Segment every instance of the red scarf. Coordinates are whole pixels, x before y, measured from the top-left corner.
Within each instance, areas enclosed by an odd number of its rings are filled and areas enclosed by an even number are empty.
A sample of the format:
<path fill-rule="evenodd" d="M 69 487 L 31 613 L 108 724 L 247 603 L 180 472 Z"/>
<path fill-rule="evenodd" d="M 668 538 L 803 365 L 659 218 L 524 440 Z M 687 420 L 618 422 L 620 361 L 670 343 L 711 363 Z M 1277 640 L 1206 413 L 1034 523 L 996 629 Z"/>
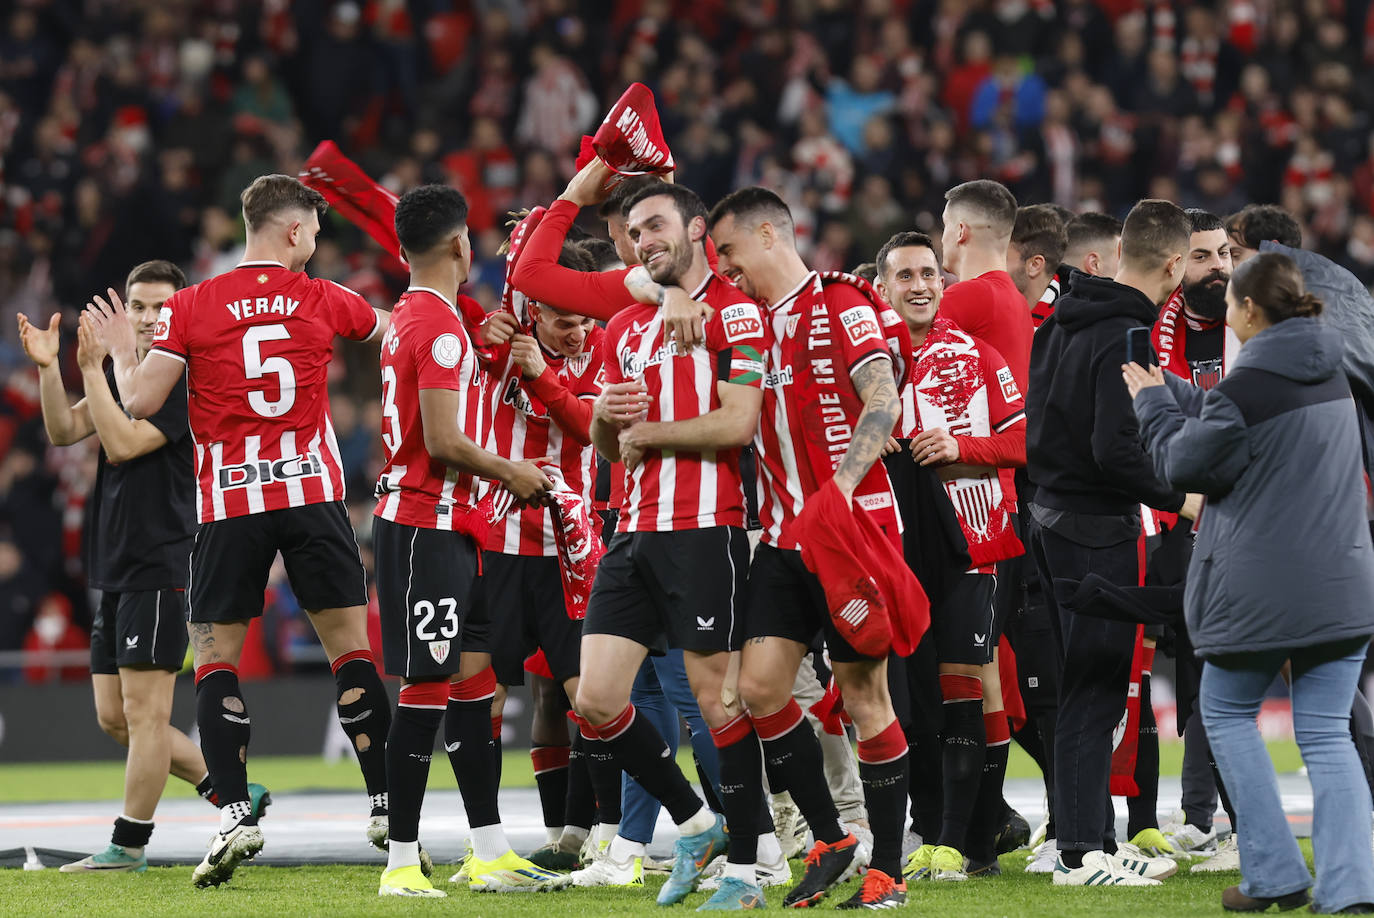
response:
<path fill-rule="evenodd" d="M 1187 309 L 1181 286 L 1174 291 L 1161 309 L 1152 332 L 1152 342 L 1157 353 L 1160 367 L 1192 383 L 1192 371 L 1186 359 L 1186 337 L 1189 332 L 1202 332 L 1212 330 L 1223 324 L 1222 320 L 1208 320 L 1198 317 Z"/>

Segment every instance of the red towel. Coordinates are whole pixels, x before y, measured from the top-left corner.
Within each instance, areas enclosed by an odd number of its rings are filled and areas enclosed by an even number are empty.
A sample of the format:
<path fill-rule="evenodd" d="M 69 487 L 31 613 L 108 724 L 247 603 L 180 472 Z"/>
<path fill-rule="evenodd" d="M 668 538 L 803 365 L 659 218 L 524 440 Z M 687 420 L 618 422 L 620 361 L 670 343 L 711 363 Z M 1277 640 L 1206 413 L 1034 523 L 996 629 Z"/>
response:
<path fill-rule="evenodd" d="M 906 563 L 899 545 L 872 521 L 867 513 L 846 501 L 832 478 L 810 497 L 792 525 L 804 565 L 820 579 L 836 630 L 859 652 L 870 657 L 884 657 L 892 649 L 902 656 L 911 655 L 929 625 L 929 599 Z"/>

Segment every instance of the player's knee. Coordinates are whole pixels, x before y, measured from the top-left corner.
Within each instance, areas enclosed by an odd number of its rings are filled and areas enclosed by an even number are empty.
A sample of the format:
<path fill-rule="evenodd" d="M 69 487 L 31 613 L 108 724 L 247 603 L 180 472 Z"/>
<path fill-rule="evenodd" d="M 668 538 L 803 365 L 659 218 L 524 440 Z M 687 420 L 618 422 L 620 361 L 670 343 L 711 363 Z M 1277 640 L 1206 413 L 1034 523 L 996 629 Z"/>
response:
<path fill-rule="evenodd" d="M 169 722 L 170 713 L 165 706 L 140 695 L 126 693 L 123 700 L 123 715 L 127 731 L 141 734 L 149 730 L 163 728 Z"/>
<path fill-rule="evenodd" d="M 122 710 L 115 712 L 101 710 L 97 712 L 97 719 L 101 730 L 121 745 L 128 746 L 128 726 Z"/>
<path fill-rule="evenodd" d="M 766 678 L 756 670 L 741 671 L 738 682 L 738 692 L 746 707 L 752 713 L 767 714 L 772 713 L 785 705 L 791 696 L 791 681 L 783 685 L 776 679 Z"/>
<path fill-rule="evenodd" d="M 584 681 L 578 690 L 576 706 L 579 714 L 594 725 L 606 723 L 620 714 L 628 703 L 628 696 L 620 697 L 618 693 Z"/>

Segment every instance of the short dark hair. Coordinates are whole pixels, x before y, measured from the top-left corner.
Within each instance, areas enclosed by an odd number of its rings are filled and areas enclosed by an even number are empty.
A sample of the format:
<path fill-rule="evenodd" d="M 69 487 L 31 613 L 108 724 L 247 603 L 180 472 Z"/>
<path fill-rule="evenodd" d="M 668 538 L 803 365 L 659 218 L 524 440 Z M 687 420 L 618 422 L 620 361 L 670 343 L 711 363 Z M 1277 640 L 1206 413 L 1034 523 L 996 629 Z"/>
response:
<path fill-rule="evenodd" d="M 1122 234 L 1122 220 L 1108 214 L 1097 212 L 1086 212 L 1074 218 L 1066 227 L 1066 251 L 1092 247 L 1096 244 L 1104 242 L 1114 243 Z"/>
<path fill-rule="evenodd" d="M 678 184 L 657 182 L 652 185 L 641 187 L 623 202 L 621 214 L 627 217 L 634 206 L 652 197 L 665 196 L 671 199 L 682 218 L 684 226 L 696 217 L 707 218 L 707 208 L 695 191 Z"/>
<path fill-rule="evenodd" d="M 588 237 L 575 243 L 587 253 L 593 264 L 593 271 L 603 271 L 620 265 L 621 261 L 613 243 L 608 240 L 597 237 Z"/>
<path fill-rule="evenodd" d="M 658 176 L 646 175 L 624 177 L 609 190 L 607 196 L 598 208 L 598 216 L 604 220 L 609 219 L 613 216 L 623 216 L 624 212 L 623 204 L 642 188 L 665 184 Z"/>
<path fill-rule="evenodd" d="M 1058 216 L 1065 227 L 1076 217 L 1075 212 L 1068 208 L 1056 203 L 1050 202 L 1043 205 L 1050 209 Z"/>
<path fill-rule="evenodd" d="M 166 283 L 172 285 L 178 291 L 187 285 L 185 274 L 176 264 L 166 260 L 157 259 L 143 262 L 133 268 L 126 278 L 125 289 L 126 298 L 133 285 L 137 283 Z"/>
<path fill-rule="evenodd" d="M 1302 234 L 1300 225 L 1290 213 L 1278 205 L 1268 204 L 1253 204 L 1247 206 L 1227 220 L 1228 233 L 1247 248 L 1258 249 L 1260 243 L 1269 240 L 1293 248 L 1300 248 L 1302 244 Z"/>
<path fill-rule="evenodd" d="M 988 222 L 993 230 L 1002 236 L 1010 236 L 1016 220 L 1017 203 L 1013 194 L 1002 184 L 992 180 L 980 179 L 963 183 L 948 190 L 944 197 L 949 206 L 963 207 L 976 213 Z"/>
<path fill-rule="evenodd" d="M 281 174 L 271 174 L 257 177 L 240 195 L 245 224 L 250 231 L 261 228 L 275 216 L 286 211 L 313 211 L 322 217 L 329 206 L 321 193 L 305 185 L 294 177 Z"/>
<path fill-rule="evenodd" d="M 1052 204 L 1037 204 L 1020 207 L 1017 212 L 1010 242 L 1016 245 L 1024 261 L 1036 255 L 1041 255 L 1052 271 L 1057 268 L 1063 258 L 1067 245 L 1067 236 L 1063 221 Z"/>
<path fill-rule="evenodd" d="M 1132 208 L 1123 224 L 1121 243 L 1122 259 L 1137 264 L 1150 264 L 1166 261 L 1173 255 L 1183 255 L 1189 250 L 1191 223 L 1184 211 L 1172 202 L 1158 199 L 1143 199 Z"/>
<path fill-rule="evenodd" d="M 394 225 L 401 245 L 409 258 L 427 253 L 445 240 L 455 231 L 466 224 L 468 213 L 468 204 L 460 191 L 445 185 L 431 184 L 414 188 L 401 197 L 397 204 Z"/>
<path fill-rule="evenodd" d="M 795 241 L 795 226 L 790 209 L 774 191 L 758 186 L 749 186 L 732 192 L 715 205 L 708 218 L 708 226 L 713 227 L 728 216 L 733 216 L 737 222 L 750 222 L 753 226 L 767 221 L 780 229 L 785 229 L 788 236 Z"/>
<path fill-rule="evenodd" d="M 1191 223 L 1191 233 L 1207 232 L 1225 229 L 1223 222 L 1218 216 L 1200 208 L 1190 208 L 1185 211 Z"/>
<path fill-rule="evenodd" d="M 580 243 L 565 241 L 560 252 L 557 262 L 561 267 L 580 272 L 588 273 L 597 270 L 590 255 Z"/>
<path fill-rule="evenodd" d="M 854 267 L 850 273 L 871 283 L 875 282 L 877 275 L 877 266 L 875 262 L 864 262 Z"/>
<path fill-rule="evenodd" d="M 879 250 L 875 259 L 878 276 L 882 277 L 886 275 L 888 258 L 895 249 L 906 247 L 925 247 L 934 252 L 935 248 L 932 238 L 924 233 L 913 231 L 897 232 L 887 240 Z"/>
<path fill-rule="evenodd" d="M 1279 252 L 1263 252 L 1237 266 L 1231 278 L 1232 295 L 1238 303 L 1248 297 L 1263 312 L 1270 323 L 1275 324 L 1293 318 L 1320 315 L 1325 304 L 1311 292 L 1306 292 L 1299 268 L 1291 257 Z"/>

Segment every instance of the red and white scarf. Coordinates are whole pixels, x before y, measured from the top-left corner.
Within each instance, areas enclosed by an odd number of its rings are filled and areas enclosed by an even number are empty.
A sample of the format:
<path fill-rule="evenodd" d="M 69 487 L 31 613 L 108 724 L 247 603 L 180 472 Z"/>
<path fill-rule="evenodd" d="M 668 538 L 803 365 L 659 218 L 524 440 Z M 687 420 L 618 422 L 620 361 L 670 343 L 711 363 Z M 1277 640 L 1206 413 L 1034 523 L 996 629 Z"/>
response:
<path fill-rule="evenodd" d="M 1181 286 L 1174 291 L 1161 309 L 1152 331 L 1152 342 L 1158 356 L 1161 368 L 1193 383 L 1191 368 L 1186 358 L 1186 340 L 1188 332 L 1206 332 L 1224 324 L 1224 320 L 1209 320 L 1200 318 L 1187 309 Z M 1222 374 L 1231 363 L 1238 352 L 1240 343 L 1230 328 L 1226 325 L 1224 335 Z"/>

